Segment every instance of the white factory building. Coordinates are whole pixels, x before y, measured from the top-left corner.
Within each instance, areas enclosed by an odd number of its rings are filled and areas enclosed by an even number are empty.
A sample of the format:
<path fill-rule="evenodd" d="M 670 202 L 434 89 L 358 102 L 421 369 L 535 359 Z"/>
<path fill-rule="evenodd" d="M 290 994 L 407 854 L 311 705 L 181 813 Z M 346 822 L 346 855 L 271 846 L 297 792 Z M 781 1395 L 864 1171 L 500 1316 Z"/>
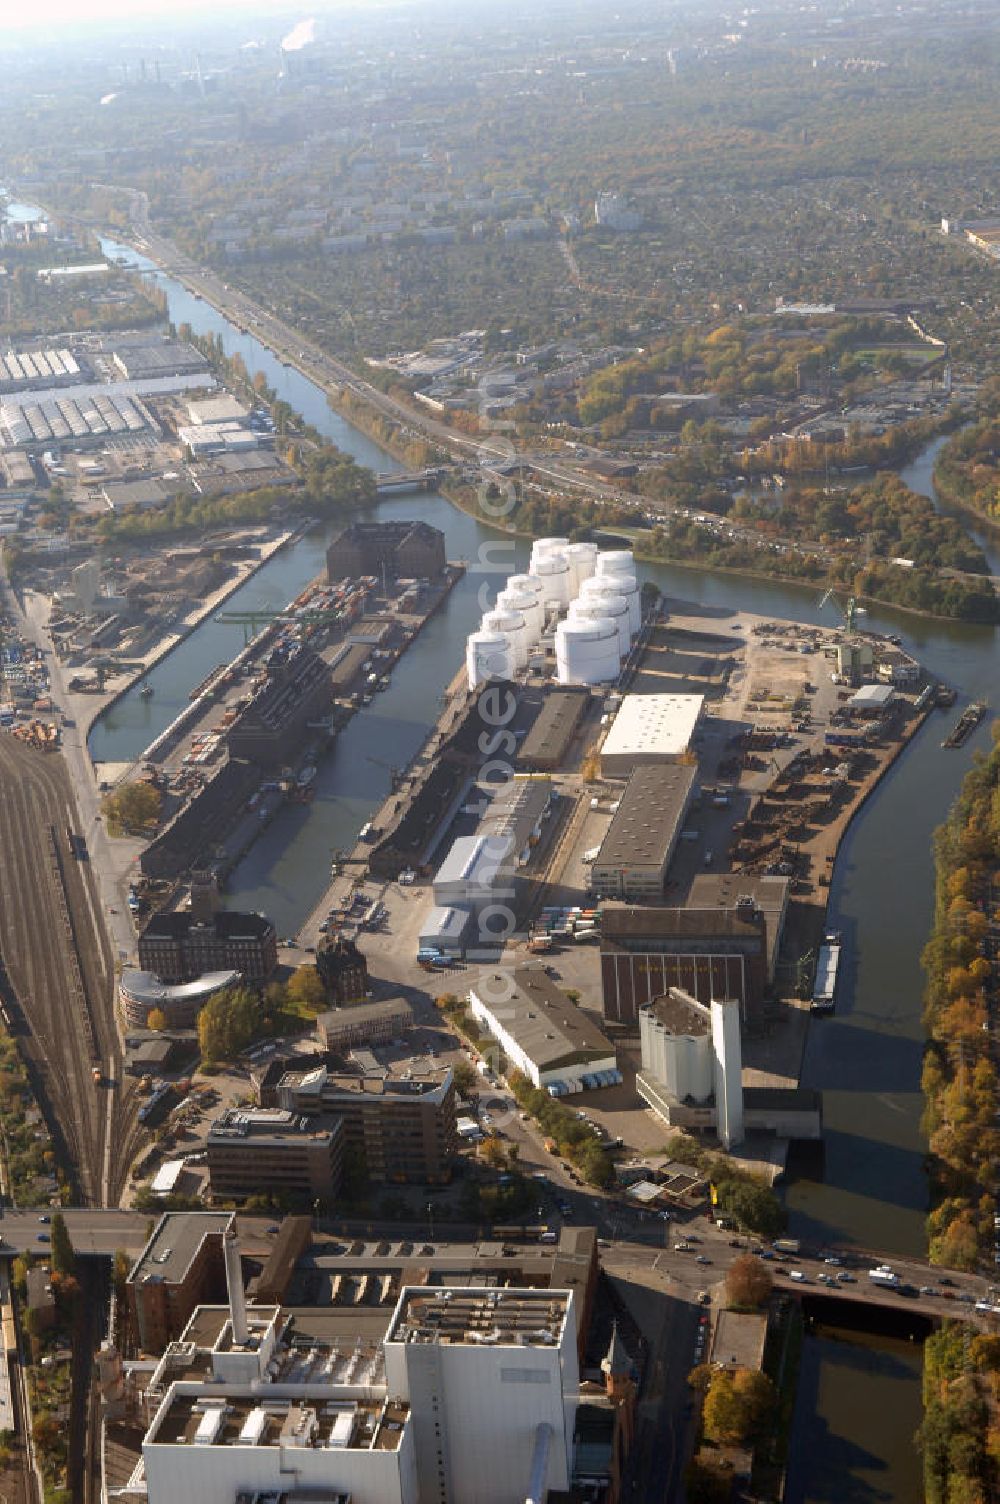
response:
<path fill-rule="evenodd" d="M 224 1240 L 229 1306 L 196 1308 L 180 1341 L 170 1344 L 148 1383 L 147 1402 L 152 1414 L 143 1442 L 141 1463 L 118 1497 L 153 1504 L 175 1504 L 178 1497 L 202 1504 L 256 1504 L 293 1497 L 329 1504 L 515 1504 L 570 1487 L 579 1380 L 573 1295 L 569 1290 L 469 1287 L 404 1287 L 384 1340 L 334 1339 L 299 1332 L 276 1306 L 246 1307 L 235 1232 L 231 1227 Z"/>
<path fill-rule="evenodd" d="M 637 767 L 677 761 L 690 751 L 704 704 L 704 696 L 687 694 L 630 694 L 623 699 L 601 750 L 601 772 L 605 777 L 625 777 Z"/>
<path fill-rule="evenodd" d="M 614 1047 L 594 1020 L 555 985 L 541 967 L 522 967 L 510 971 L 481 973 L 469 993 L 470 1010 L 477 1023 L 497 1041 L 510 1065 L 539 1087 L 557 1096 L 619 1083 L 621 1079 Z"/>
<path fill-rule="evenodd" d="M 714 1127 L 721 1143 L 727 1150 L 743 1142 L 744 1135 L 741 1038 L 738 1001 L 712 1001 L 708 1007 L 677 987 L 639 1010 L 642 1070 L 636 1075 L 639 1094 L 669 1125 L 702 1129 Z"/>

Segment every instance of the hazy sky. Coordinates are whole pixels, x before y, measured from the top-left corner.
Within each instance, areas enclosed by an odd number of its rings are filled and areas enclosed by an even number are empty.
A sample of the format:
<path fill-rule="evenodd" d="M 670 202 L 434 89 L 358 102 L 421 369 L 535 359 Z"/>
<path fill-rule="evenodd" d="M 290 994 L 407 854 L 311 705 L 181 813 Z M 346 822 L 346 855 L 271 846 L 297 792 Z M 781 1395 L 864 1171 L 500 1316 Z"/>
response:
<path fill-rule="evenodd" d="M 290 0 L 280 0 L 273 4 L 247 4 L 245 0 L 193 0 L 0 0 L 0 33 L 66 24 L 81 27 L 91 22 L 124 21 L 139 23 L 148 18 L 177 16 L 195 12 L 203 16 L 221 11 L 239 9 L 265 15 L 269 10 L 285 17 L 292 8 L 306 16 L 312 13 L 308 0 L 300 0 L 297 6 Z"/>

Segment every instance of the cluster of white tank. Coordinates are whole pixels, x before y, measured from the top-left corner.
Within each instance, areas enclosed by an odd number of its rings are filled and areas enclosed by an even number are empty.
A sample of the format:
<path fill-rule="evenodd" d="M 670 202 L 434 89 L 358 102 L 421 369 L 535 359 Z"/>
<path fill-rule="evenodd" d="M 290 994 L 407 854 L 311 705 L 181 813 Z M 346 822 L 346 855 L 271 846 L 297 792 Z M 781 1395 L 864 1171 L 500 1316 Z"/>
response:
<path fill-rule="evenodd" d="M 596 544 L 553 537 L 534 540 L 527 574 L 510 575 L 493 608 L 484 614 L 479 630 L 468 637 L 466 660 L 470 689 L 490 678 L 510 678 L 527 664 L 530 653 L 540 643 L 547 621 L 560 616 L 555 635 L 557 681 L 565 684 L 592 685 L 614 680 L 640 625 L 642 606 L 631 550 L 599 552 Z"/>

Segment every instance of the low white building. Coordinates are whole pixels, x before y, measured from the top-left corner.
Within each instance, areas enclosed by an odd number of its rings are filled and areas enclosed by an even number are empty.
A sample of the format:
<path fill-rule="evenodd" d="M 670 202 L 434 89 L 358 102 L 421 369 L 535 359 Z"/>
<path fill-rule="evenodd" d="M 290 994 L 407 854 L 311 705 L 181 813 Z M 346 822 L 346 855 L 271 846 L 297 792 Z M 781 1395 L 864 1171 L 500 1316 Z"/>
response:
<path fill-rule="evenodd" d="M 550 1089 L 554 1095 L 614 1084 L 620 1079 L 614 1047 L 594 1020 L 556 986 L 541 967 L 526 967 L 480 974 L 469 993 L 470 1010 L 477 1023 L 498 1042 L 508 1062 L 538 1087 Z"/>
<path fill-rule="evenodd" d="M 704 704 L 704 696 L 688 694 L 631 694 L 624 697 L 601 751 L 601 770 L 605 777 L 625 777 L 636 767 L 676 761 L 689 753 Z"/>

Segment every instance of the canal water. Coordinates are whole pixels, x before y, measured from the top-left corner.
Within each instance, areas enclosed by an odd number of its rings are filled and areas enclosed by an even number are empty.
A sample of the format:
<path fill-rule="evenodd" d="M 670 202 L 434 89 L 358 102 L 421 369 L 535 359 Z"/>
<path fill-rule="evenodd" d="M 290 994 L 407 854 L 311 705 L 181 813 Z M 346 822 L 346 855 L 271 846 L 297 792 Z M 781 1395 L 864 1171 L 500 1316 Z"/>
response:
<path fill-rule="evenodd" d="M 932 717 L 870 801 L 841 848 L 831 889 L 830 919 L 845 935 L 845 961 L 836 1014 L 811 1028 L 802 1083 L 823 1092 L 826 1133 L 825 1164 L 791 1174 L 787 1191 L 792 1233 L 810 1240 L 856 1244 L 902 1254 L 923 1251 L 927 1191 L 919 1132 L 922 980 L 919 959 L 932 914 L 931 837 L 955 796 L 974 749 L 989 743 L 984 725 L 960 751 L 943 751 L 940 738 L 958 710 Z M 481 586 L 492 596 L 503 574 L 524 565 L 526 547 L 512 544 L 502 572 L 476 572 L 480 549 L 498 537 L 436 495 L 387 501 L 376 508 L 379 517 L 418 515 L 445 532 L 449 557 L 468 559 L 473 567 L 403 659 L 388 690 L 352 722 L 319 772 L 314 804 L 285 809 L 231 876 L 228 900 L 234 907 L 260 907 L 273 916 L 281 932 L 294 931 L 322 893 L 332 852 L 348 845 L 388 790 L 391 767 L 406 763 L 436 719 L 440 695 L 461 662 L 465 636 L 478 619 Z M 799 1405 L 792 1461 L 798 1500 L 919 1498 L 911 1438 L 920 1416 L 919 1353 L 832 1335 L 806 1340 L 803 1379 L 810 1404 Z M 208 621 L 150 675 L 152 701 L 129 695 L 96 726 L 90 743 L 95 757 L 118 760 L 135 757 L 187 702 L 190 689 L 243 644 L 240 630 Z M 241 354 L 250 372 L 263 371 L 278 394 L 357 460 L 382 471 L 398 468 L 394 459 L 331 412 L 320 389 L 127 248 L 105 243 L 105 249 L 149 270 L 167 294 L 171 320 L 221 337 L 227 354 Z M 997 696 L 996 636 L 993 628 L 925 621 L 890 609 L 871 608 L 866 625 L 898 634 L 932 674 L 959 689 L 960 699 Z M 816 589 L 661 565 L 642 569 L 669 596 L 828 624 L 837 620 L 832 603 L 821 610 Z M 230 599 L 228 610 L 282 606 L 320 571 L 326 539 L 317 532 L 280 554 Z M 935 443 L 901 474 L 913 488 L 930 494 Z"/>

